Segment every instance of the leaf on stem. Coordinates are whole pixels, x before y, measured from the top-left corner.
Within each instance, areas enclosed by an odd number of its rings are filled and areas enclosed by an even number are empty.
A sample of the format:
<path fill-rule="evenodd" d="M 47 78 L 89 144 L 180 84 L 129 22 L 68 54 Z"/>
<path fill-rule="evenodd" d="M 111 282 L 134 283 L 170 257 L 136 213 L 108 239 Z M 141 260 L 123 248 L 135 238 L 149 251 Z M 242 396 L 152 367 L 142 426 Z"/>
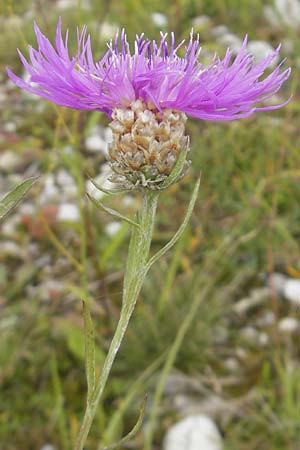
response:
<path fill-rule="evenodd" d="M 143 402 L 140 409 L 140 413 L 137 421 L 135 425 L 132 429 L 127 435 L 117 442 L 114 443 L 101 449 L 102 450 L 113 450 L 123 445 L 132 439 L 137 433 L 140 429 L 144 418 L 145 411 L 147 400 L 147 394 L 144 398 Z"/>
<path fill-rule="evenodd" d="M 184 219 L 181 225 L 178 230 L 168 243 L 160 250 L 150 258 L 146 266 L 146 271 L 148 271 L 152 265 L 170 249 L 179 239 L 182 235 L 189 221 L 193 211 L 198 194 L 200 186 L 201 174 L 197 180 L 194 188 L 188 208 Z"/>
<path fill-rule="evenodd" d="M 39 177 L 32 177 L 22 182 L 22 183 L 17 186 L 2 199 L 0 201 L 0 221 L 16 206 L 23 198 Z"/>
<path fill-rule="evenodd" d="M 103 210 L 114 217 L 125 221 L 131 225 L 136 226 L 134 227 L 140 228 L 140 225 L 131 219 L 123 215 L 117 211 L 105 206 L 103 203 L 98 200 L 95 199 L 87 193 L 87 196 L 95 206 Z"/>
<path fill-rule="evenodd" d="M 128 189 L 118 188 L 120 189 L 107 189 L 101 186 L 96 182 L 95 181 L 92 177 L 87 174 L 87 176 L 91 182 L 96 188 L 97 189 L 102 192 L 108 195 L 118 194 L 121 193 L 128 192 Z"/>
<path fill-rule="evenodd" d="M 95 387 L 96 376 L 95 363 L 95 350 L 94 329 L 91 317 L 90 310 L 89 306 L 87 301 L 83 300 L 84 329 L 85 343 L 85 363 L 87 382 L 88 391 L 87 398 L 89 403 L 92 397 Z"/>

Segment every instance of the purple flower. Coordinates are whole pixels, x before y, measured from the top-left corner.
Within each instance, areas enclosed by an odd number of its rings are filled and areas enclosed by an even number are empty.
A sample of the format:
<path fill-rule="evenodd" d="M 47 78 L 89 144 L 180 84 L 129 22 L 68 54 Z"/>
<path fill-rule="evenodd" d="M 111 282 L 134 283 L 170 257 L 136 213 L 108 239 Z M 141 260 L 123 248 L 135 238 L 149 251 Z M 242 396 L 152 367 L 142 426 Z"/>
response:
<path fill-rule="evenodd" d="M 200 51 L 198 38 L 194 39 L 192 33 L 188 45 L 184 47 L 184 56 L 178 56 L 183 51 L 184 41 L 176 46 L 173 32 L 169 44 L 166 34 L 162 34 L 159 43 L 145 39 L 143 35 L 136 37 L 133 54 L 130 50 L 124 30 L 108 46 L 108 50 L 100 60 L 95 62 L 92 53 L 90 39 L 85 26 L 81 33 L 77 32 L 78 48 L 77 55 L 70 58 L 68 50 L 68 32 L 63 40 L 61 30 L 61 19 L 59 19 L 56 34 L 55 48 L 35 24 L 35 31 L 39 50 L 29 47 L 30 64 L 19 50 L 20 58 L 30 77 L 27 82 L 7 69 L 9 77 L 19 87 L 64 106 L 77 109 L 98 110 L 111 115 L 114 108 L 126 108 L 134 101 L 139 99 L 154 106 L 160 111 L 167 108 L 180 111 L 203 120 L 231 120 L 247 117 L 256 111 L 268 110 L 280 108 L 283 104 L 268 106 L 256 106 L 275 94 L 290 75 L 290 69 L 280 70 L 282 63 L 262 79 L 264 73 L 279 53 L 280 45 L 275 51 L 258 63 L 254 63 L 254 57 L 247 52 L 247 37 L 237 56 L 233 58 L 232 51 L 228 50 L 222 60 L 216 55 L 208 67 L 203 67 L 198 59 Z"/>

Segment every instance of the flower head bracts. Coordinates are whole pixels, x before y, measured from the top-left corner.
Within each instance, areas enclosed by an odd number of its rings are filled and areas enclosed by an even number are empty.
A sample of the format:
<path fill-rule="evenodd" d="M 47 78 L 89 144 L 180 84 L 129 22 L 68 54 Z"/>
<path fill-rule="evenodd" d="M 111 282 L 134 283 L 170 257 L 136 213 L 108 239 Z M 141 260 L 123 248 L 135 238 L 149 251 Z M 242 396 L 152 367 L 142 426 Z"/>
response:
<path fill-rule="evenodd" d="M 279 53 L 280 47 L 255 65 L 252 55 L 247 52 L 247 38 L 235 59 L 229 49 L 224 58 L 215 57 L 210 65 L 206 68 L 198 61 L 200 51 L 198 38 L 194 39 L 192 32 L 183 57 L 179 56 L 179 49 L 183 50 L 183 42 L 176 47 L 174 36 L 171 32 L 171 44 L 167 40 L 167 34 L 162 34 L 159 43 L 145 39 L 143 35 L 136 37 L 133 54 L 131 52 L 124 30 L 108 46 L 108 50 L 98 62 L 94 61 L 91 48 L 90 37 L 86 32 L 86 26 L 78 36 L 78 51 L 76 57 L 70 57 L 68 50 L 68 32 L 63 40 L 61 30 L 61 20 L 58 21 L 54 48 L 35 23 L 35 30 L 38 46 L 38 51 L 29 46 L 30 64 L 19 51 L 22 62 L 30 77 L 28 82 L 18 77 L 8 69 L 8 73 L 13 82 L 23 89 L 46 98 L 63 106 L 78 109 L 99 110 L 111 115 L 114 108 L 125 108 L 138 99 L 155 106 L 159 110 L 166 108 L 182 111 L 191 116 L 206 120 L 232 120 L 249 116 L 255 111 L 267 110 L 280 108 L 282 104 L 267 106 L 256 105 L 274 95 L 289 76 L 290 68 L 280 72 L 281 63 L 267 77 L 261 78 Z"/>

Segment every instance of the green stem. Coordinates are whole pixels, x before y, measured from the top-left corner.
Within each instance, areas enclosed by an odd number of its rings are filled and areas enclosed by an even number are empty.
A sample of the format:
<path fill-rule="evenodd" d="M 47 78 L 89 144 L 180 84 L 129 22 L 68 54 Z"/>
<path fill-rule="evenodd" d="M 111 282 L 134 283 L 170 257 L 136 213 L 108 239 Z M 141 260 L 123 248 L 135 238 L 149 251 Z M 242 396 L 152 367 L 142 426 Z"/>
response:
<path fill-rule="evenodd" d="M 140 211 L 137 212 L 135 220 L 139 225 L 139 227 L 132 227 L 132 233 L 129 247 L 127 263 L 124 281 L 122 305 L 119 321 L 104 363 L 101 374 L 92 394 L 88 399 L 85 414 L 83 420 L 75 445 L 75 450 L 82 450 L 85 444 L 102 395 L 114 361 L 126 331 L 145 277 L 147 270 L 147 265 L 152 236 L 157 203 L 159 194 L 158 191 L 145 190 L 143 193 L 143 199 Z"/>

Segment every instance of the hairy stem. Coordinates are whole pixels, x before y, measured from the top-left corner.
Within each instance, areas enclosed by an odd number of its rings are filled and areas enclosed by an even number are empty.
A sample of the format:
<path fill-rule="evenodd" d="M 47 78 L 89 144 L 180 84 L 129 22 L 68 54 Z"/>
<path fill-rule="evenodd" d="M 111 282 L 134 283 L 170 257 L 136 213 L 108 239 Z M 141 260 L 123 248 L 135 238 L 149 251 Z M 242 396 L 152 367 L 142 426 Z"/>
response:
<path fill-rule="evenodd" d="M 126 331 L 147 271 L 147 265 L 152 236 L 157 203 L 159 193 L 156 191 L 145 190 L 143 193 L 143 199 L 140 211 L 137 212 L 135 220 L 139 226 L 137 227 L 133 226 L 129 249 L 123 289 L 122 307 L 118 324 L 103 366 L 102 371 L 93 391 L 88 397 L 86 409 L 81 427 L 76 441 L 74 450 L 82 450 L 85 444 L 102 395 L 114 361 Z"/>

